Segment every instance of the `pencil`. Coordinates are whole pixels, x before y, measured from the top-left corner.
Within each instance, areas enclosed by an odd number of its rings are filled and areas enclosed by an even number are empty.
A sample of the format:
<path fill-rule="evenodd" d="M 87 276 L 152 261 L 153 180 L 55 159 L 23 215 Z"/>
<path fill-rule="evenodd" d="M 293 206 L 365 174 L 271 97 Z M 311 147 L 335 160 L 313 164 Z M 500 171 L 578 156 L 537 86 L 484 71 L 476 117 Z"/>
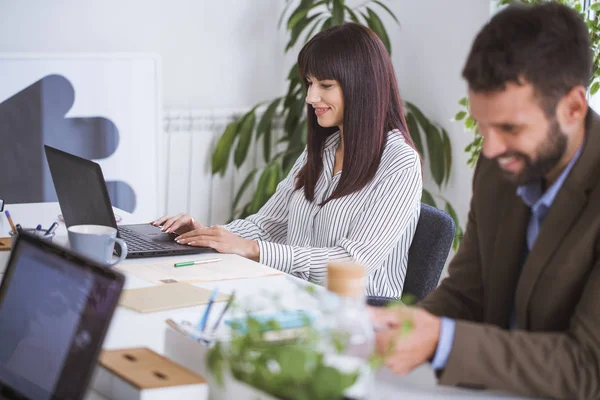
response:
<path fill-rule="evenodd" d="M 215 332 L 221 322 L 222 319 L 225 314 L 232 303 L 234 299 L 235 295 L 235 291 L 233 291 L 229 298 L 229 299 L 220 315 L 218 319 L 214 325 L 212 329 L 212 332 Z"/>
<path fill-rule="evenodd" d="M 212 292 L 210 296 L 209 301 L 202 317 L 199 323 L 198 322 L 197 330 L 204 332 L 207 322 L 210 311 L 218 292 L 218 287 L 215 287 Z"/>
<path fill-rule="evenodd" d="M 5 214 L 10 225 L 11 227 L 13 233 L 14 231 L 14 234 L 17 234 L 17 230 L 14 224 L 10 214 L 8 210 L 5 210 Z"/>

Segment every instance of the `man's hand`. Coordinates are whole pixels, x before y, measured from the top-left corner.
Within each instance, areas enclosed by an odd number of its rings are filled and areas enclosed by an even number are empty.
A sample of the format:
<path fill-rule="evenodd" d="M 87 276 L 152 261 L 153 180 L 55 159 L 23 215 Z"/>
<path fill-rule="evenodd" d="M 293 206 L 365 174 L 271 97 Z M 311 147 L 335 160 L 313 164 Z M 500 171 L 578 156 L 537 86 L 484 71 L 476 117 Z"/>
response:
<path fill-rule="evenodd" d="M 380 328 L 376 335 L 376 346 L 379 353 L 384 359 L 386 366 L 398 375 L 404 375 L 425 362 L 431 359 L 436 351 L 440 335 L 441 319 L 422 309 L 411 307 L 401 306 L 390 308 L 370 308 L 374 324 Z"/>
<path fill-rule="evenodd" d="M 260 253 L 258 243 L 253 240 L 246 240 L 230 232 L 221 226 L 211 227 L 196 229 L 181 235 L 176 238 L 177 243 L 200 247 L 210 247 L 221 253 L 235 254 L 257 261 L 259 260 Z"/>

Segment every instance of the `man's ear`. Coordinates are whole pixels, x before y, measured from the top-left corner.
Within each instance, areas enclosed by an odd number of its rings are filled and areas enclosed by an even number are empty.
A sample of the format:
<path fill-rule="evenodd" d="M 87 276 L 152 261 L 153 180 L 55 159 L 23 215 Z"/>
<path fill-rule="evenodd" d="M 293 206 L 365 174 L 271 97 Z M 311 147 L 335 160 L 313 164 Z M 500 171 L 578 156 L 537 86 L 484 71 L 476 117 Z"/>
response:
<path fill-rule="evenodd" d="M 557 105 L 556 112 L 557 119 L 562 131 L 568 134 L 579 131 L 585 120 L 588 110 L 588 105 L 586 97 L 586 89 L 582 86 L 576 86 L 569 91 L 565 96 L 563 96 Z"/>

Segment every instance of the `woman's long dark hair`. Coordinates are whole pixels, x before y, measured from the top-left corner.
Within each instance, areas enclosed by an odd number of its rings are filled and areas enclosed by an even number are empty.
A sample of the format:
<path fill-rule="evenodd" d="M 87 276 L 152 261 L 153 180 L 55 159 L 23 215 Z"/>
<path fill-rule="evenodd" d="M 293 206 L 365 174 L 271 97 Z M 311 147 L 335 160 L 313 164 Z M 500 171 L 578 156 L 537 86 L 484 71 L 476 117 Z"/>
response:
<path fill-rule="evenodd" d="M 299 72 L 307 90 L 307 78 L 311 76 L 319 80 L 331 79 L 339 82 L 344 99 L 343 132 L 344 160 L 340 181 L 331 195 L 323 204 L 330 200 L 342 197 L 361 190 L 373 179 L 379 166 L 386 143 L 387 132 L 398 128 L 408 144 L 414 148 L 404 117 L 403 108 L 393 67 L 389 54 L 381 41 L 374 32 L 359 24 L 353 23 L 346 23 L 328 29 L 315 35 L 301 50 L 298 57 Z M 306 200 L 313 201 L 315 186 L 323 167 L 322 152 L 325 141 L 332 134 L 338 131 L 337 127 L 326 128 L 319 126 L 313 107 L 307 103 L 307 164 L 299 171 L 296 183 L 296 189 L 304 188 Z"/>

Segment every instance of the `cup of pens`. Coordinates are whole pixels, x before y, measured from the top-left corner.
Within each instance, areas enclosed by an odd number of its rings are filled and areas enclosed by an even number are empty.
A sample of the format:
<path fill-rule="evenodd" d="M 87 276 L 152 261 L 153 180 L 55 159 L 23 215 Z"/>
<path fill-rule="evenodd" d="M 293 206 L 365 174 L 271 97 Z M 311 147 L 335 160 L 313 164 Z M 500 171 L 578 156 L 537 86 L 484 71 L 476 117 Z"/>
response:
<path fill-rule="evenodd" d="M 57 225 L 56 223 L 53 223 L 52 226 L 44 230 L 40 224 L 35 228 L 24 228 L 16 225 L 16 234 L 12 229 L 9 233 L 11 240 L 11 244 L 13 248 L 19 233 L 22 232 L 35 236 L 44 240 L 52 241 L 55 236 L 55 232 Z"/>

